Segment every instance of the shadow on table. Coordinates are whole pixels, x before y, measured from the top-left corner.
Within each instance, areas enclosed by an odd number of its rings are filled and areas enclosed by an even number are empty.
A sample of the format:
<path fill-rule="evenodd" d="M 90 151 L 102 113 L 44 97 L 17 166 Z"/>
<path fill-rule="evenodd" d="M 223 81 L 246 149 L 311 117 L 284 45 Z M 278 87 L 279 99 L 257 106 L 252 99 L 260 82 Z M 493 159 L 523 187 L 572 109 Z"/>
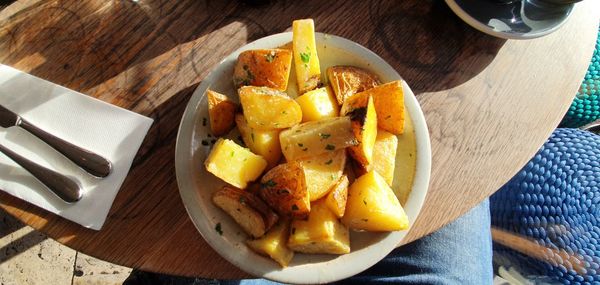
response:
<path fill-rule="evenodd" d="M 488 65 L 504 42 L 475 30 L 464 23 L 441 1 L 335 1 L 324 4 L 319 1 L 167 1 L 161 0 L 139 1 L 87 1 L 70 0 L 57 2 L 41 1 L 32 3 L 0 22 L 0 62 L 11 65 L 33 67 L 29 72 L 61 85 L 85 92 L 144 62 L 163 56 L 170 56 L 149 72 L 159 71 L 169 64 L 184 65 L 186 61 L 192 61 L 199 81 L 220 58 L 245 43 L 267 35 L 289 30 L 293 19 L 314 17 L 317 31 L 339 35 L 355 41 L 371 49 L 388 61 L 408 82 L 416 93 L 443 90 L 461 84 L 477 74 Z M 149 82 L 142 80 L 127 87 L 129 96 L 143 92 Z M 229 44 L 209 45 L 214 36 L 228 40 Z M 207 53 L 206 48 L 216 50 L 225 46 L 228 51 Z M 124 78 L 129 82 L 138 78 Z M 185 46 L 191 44 L 191 51 Z"/>

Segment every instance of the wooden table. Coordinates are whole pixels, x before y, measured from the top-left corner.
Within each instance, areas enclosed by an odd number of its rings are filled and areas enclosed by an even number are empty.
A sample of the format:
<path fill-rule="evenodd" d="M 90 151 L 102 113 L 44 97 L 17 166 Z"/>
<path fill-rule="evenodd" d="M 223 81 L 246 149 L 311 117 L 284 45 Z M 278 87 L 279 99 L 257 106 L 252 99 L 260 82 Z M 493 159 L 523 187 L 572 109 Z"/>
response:
<path fill-rule="evenodd" d="M 528 161 L 555 128 L 566 111 L 584 75 L 593 51 L 598 25 L 600 2 L 589 0 L 578 4 L 570 20 L 557 32 L 539 39 L 524 41 L 506 41 L 483 34 L 466 25 L 452 13 L 443 1 L 278 1 L 260 6 L 251 6 L 242 1 L 203 1 L 191 0 L 89 1 L 71 0 L 49 1 L 26 0 L 17 2 L 0 11 L 0 62 L 135 112 L 154 118 L 155 122 L 136 158 L 133 167 L 113 205 L 104 228 L 98 232 L 86 229 L 5 194 L 0 193 L 0 206 L 19 219 L 64 244 L 87 254 L 122 265 L 171 274 L 217 278 L 243 277 L 247 275 L 224 260 L 206 244 L 189 219 L 180 199 L 175 178 L 174 151 L 178 125 L 187 102 L 197 85 L 223 57 L 248 42 L 264 36 L 289 30 L 293 19 L 313 17 L 318 31 L 346 37 L 371 49 L 390 63 L 411 86 L 423 108 L 430 130 L 433 158 L 430 188 L 426 203 L 406 242 L 416 239 L 437 229 L 464 213 L 490 195 L 506 182 Z"/>

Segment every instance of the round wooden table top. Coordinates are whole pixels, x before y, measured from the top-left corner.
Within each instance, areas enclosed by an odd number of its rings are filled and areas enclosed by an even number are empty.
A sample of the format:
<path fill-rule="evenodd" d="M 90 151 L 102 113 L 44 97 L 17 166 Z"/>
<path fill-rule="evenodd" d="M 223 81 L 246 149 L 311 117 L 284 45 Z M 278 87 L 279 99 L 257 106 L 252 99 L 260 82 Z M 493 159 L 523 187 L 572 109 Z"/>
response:
<path fill-rule="evenodd" d="M 99 231 L 90 230 L 0 192 L 0 206 L 9 213 L 58 241 L 81 252 L 121 265 L 170 274 L 216 278 L 238 278 L 249 276 L 221 258 L 203 239 L 190 220 L 180 198 L 175 177 L 174 152 L 179 122 L 191 94 L 206 75 L 224 57 L 246 43 L 271 34 L 289 31 L 293 19 L 314 18 L 317 31 L 341 36 L 359 43 L 372 50 L 392 65 L 410 85 L 422 106 L 430 132 L 433 158 L 429 193 L 424 207 L 405 242 L 417 239 L 445 225 L 478 204 L 510 179 L 535 153 L 557 126 L 580 85 L 593 52 L 599 22 L 600 2 L 591 0 L 579 3 L 567 23 L 557 31 L 542 38 L 523 41 L 498 39 L 476 31 L 454 15 L 443 1 L 239 1 L 154 0 L 126 1 L 48 1 L 26 0 L 13 3 L 0 11 L 0 62 L 107 102 L 153 118 L 154 122 L 111 209 L 104 227 Z M 252 2 L 267 2 L 261 6 L 246 4 Z"/>

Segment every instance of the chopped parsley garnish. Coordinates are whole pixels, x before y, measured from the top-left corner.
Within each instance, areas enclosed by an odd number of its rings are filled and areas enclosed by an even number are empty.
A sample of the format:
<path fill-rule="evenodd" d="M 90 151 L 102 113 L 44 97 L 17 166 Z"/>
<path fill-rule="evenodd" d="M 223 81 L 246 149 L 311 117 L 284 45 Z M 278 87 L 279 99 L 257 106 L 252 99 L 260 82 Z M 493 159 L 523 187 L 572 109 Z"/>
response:
<path fill-rule="evenodd" d="M 233 157 L 235 153 L 234 151 L 231 151 L 231 157 Z"/>
<path fill-rule="evenodd" d="M 302 151 L 307 151 L 308 149 L 309 148 L 306 148 L 302 149 Z"/>
<path fill-rule="evenodd" d="M 299 147 L 303 147 L 304 145 L 301 143 L 297 143 L 297 144 Z"/>
<path fill-rule="evenodd" d="M 282 114 L 287 114 L 287 110 L 286 112 L 285 110 L 280 113 Z"/>
<path fill-rule="evenodd" d="M 326 139 L 330 137 L 331 135 L 332 134 L 323 133 L 319 133 L 319 135 L 321 138 L 322 139 Z"/>
<path fill-rule="evenodd" d="M 331 180 L 334 181 L 337 177 L 337 175 L 333 174 L 331 174 Z"/>
<path fill-rule="evenodd" d="M 266 181 L 266 182 L 261 184 L 262 187 L 265 188 L 270 187 L 274 187 L 278 184 L 277 183 L 270 179 L 271 180 Z"/>
<path fill-rule="evenodd" d="M 299 209 L 297 205 L 295 204 L 293 204 L 291 208 L 293 212 L 294 211 L 298 211 Z"/>
<path fill-rule="evenodd" d="M 241 196 L 240 195 L 239 201 L 241 204 L 245 204 L 246 200 L 245 202 L 245 197 Z"/>
<path fill-rule="evenodd" d="M 255 138 L 254 133 L 251 133 L 251 136 L 252 142 L 255 142 Z"/>
<path fill-rule="evenodd" d="M 363 200 L 364 205 L 368 205 L 367 204 L 366 200 Z"/>
<path fill-rule="evenodd" d="M 219 235 L 223 235 L 223 232 L 221 227 L 221 223 L 217 223 L 215 227 L 215 229 Z"/>
<path fill-rule="evenodd" d="M 327 150 L 335 150 L 335 146 L 330 144 L 327 144 L 325 148 Z"/>
<path fill-rule="evenodd" d="M 300 57 L 302 62 L 306 64 L 309 63 L 310 59 L 310 53 L 306 52 L 308 53 L 300 53 Z"/>
<path fill-rule="evenodd" d="M 209 144 L 207 140 L 202 140 L 201 144 L 202 142 L 202 145 L 206 146 L 210 145 Z"/>
<path fill-rule="evenodd" d="M 326 162 L 324 163 L 327 165 L 331 164 L 333 161 L 331 158 L 330 160 L 329 160 Z"/>
<path fill-rule="evenodd" d="M 266 61 L 270 63 L 274 61 L 275 57 L 275 54 L 272 50 L 271 52 L 265 55 L 265 57 Z"/>

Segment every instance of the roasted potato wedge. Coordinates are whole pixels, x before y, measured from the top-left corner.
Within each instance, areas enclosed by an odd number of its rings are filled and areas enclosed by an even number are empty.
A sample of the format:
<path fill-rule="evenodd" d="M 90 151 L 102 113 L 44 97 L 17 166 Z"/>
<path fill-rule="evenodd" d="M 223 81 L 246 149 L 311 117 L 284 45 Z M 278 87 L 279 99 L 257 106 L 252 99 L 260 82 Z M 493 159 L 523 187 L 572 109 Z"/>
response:
<path fill-rule="evenodd" d="M 348 228 L 340 222 L 334 213 L 330 210 L 323 199 L 312 204 L 310 213 L 308 219 L 304 220 L 296 219 L 292 221 L 291 228 L 291 233 L 288 242 L 288 246 L 293 250 L 298 252 L 311 253 L 336 254 L 344 254 L 350 252 L 350 241 Z"/>
<path fill-rule="evenodd" d="M 250 50 L 240 53 L 234 70 L 233 80 L 236 88 L 249 85 L 254 86 L 262 86 L 284 91 L 287 89 L 288 81 L 291 68 L 292 52 L 285 49 L 261 49 L 259 50 Z"/>
<path fill-rule="evenodd" d="M 281 215 L 285 217 L 291 217 L 301 219 L 307 217 L 310 210 L 310 202 L 305 180 L 304 172 L 299 162 L 288 162 L 277 166 L 268 171 L 261 179 L 261 185 L 260 196 L 274 209 Z"/>
<path fill-rule="evenodd" d="M 279 138 L 280 130 L 256 130 L 250 127 L 242 114 L 236 114 L 235 119 L 236 124 L 244 142 L 252 152 L 261 156 L 267 160 L 268 164 L 267 169 L 274 167 L 280 160 L 282 155 Z"/>
<path fill-rule="evenodd" d="M 267 161 L 262 157 L 253 153 L 248 149 L 243 147 L 228 139 L 220 138 L 215 144 L 204 164 L 207 171 L 226 182 L 236 187 L 243 189 L 247 187 L 248 182 L 256 180 L 263 172 L 267 165 Z"/>
<path fill-rule="evenodd" d="M 255 195 L 243 190 L 229 186 L 222 186 L 224 187 L 214 193 L 212 197 L 213 203 L 223 210 L 235 220 L 242 228 L 246 233 L 255 238 L 263 236 L 278 220 L 278 216 L 261 200 Z"/>
<path fill-rule="evenodd" d="M 345 167 L 347 154 L 344 149 L 333 152 L 324 153 L 320 155 L 306 158 L 298 161 L 301 163 L 304 172 L 308 191 L 311 202 L 319 199 L 326 195 L 337 182 L 341 176 Z"/>
<path fill-rule="evenodd" d="M 359 177 L 355 181 L 349 188 L 345 214 L 342 218 L 342 222 L 350 228 L 355 230 L 376 231 L 395 231 L 408 229 L 409 223 L 408 218 L 394 192 L 382 177 L 375 171 L 371 171 L 366 174 Z"/>
<path fill-rule="evenodd" d="M 377 76 L 369 71 L 358 67 L 350 66 L 334 66 L 327 68 L 326 72 L 329 83 L 335 94 L 337 101 L 340 106 L 345 102 L 345 100 L 353 95 L 375 87 L 380 84 L 381 84 Z"/>
<path fill-rule="evenodd" d="M 208 109 L 210 124 L 211 131 L 214 136 L 219 136 L 223 135 L 227 133 L 233 128 L 234 124 L 234 118 L 235 112 L 237 108 L 237 104 L 229 99 L 227 96 L 211 90 L 207 90 Z"/>
<path fill-rule="evenodd" d="M 247 120 L 250 127 L 259 130 L 268 130 L 288 128 L 300 123 L 302 119 L 302 111 L 298 103 L 283 92 L 266 87 L 242 86 L 238 91 L 244 115 Z"/>
<path fill-rule="evenodd" d="M 405 112 L 403 90 L 401 79 L 393 82 L 386 83 L 360 93 L 358 93 L 347 99 L 342 106 L 340 113 L 343 117 L 354 109 L 366 106 L 369 97 L 373 97 L 375 108 L 377 115 L 377 124 L 379 128 L 397 135 L 402 134 L 404 131 Z"/>
<path fill-rule="evenodd" d="M 270 257 L 283 267 L 287 267 L 294 255 L 294 253 L 287 245 L 290 229 L 290 219 L 280 219 L 277 224 L 270 229 L 265 235 L 258 239 L 248 240 L 246 243 L 251 249 L 260 254 Z"/>
<path fill-rule="evenodd" d="M 320 84 L 320 65 L 317 53 L 314 28 L 314 21 L 311 19 L 293 20 L 292 29 L 293 37 L 292 41 L 293 55 L 295 68 L 297 79 L 298 93 L 301 94 L 314 89 Z"/>
<path fill-rule="evenodd" d="M 348 177 L 344 174 L 337 182 L 330 191 L 325 198 L 325 202 L 329 209 L 339 218 L 340 218 L 344 215 L 345 211 L 348 193 L 349 181 Z"/>
<path fill-rule="evenodd" d="M 317 121 L 306 122 L 283 131 L 280 134 L 280 142 L 283 153 L 287 161 L 292 161 L 312 156 L 316 156 L 327 152 L 331 152 L 358 144 L 353 132 L 350 117 L 337 117 L 335 118 L 328 118 Z"/>
<path fill-rule="evenodd" d="M 388 132 L 382 130 L 378 130 L 377 136 L 373 150 L 373 163 L 367 167 L 359 165 L 357 166 L 361 175 L 369 171 L 374 170 L 378 172 L 385 180 L 390 187 L 393 183 L 396 160 L 396 156 L 398 145 L 398 137 Z"/>
<path fill-rule="evenodd" d="M 339 117 L 339 107 L 333 94 L 330 87 L 327 86 L 307 92 L 297 98 L 296 99 L 302 110 L 302 122 L 313 121 L 317 121 L 326 118 Z"/>
<path fill-rule="evenodd" d="M 361 164 L 365 168 L 373 162 L 373 150 L 377 134 L 377 117 L 372 97 L 369 96 L 367 106 L 358 108 L 349 113 L 352 121 L 352 126 L 355 137 L 358 141 L 358 145 L 349 147 L 348 149 L 353 158 Z"/>

